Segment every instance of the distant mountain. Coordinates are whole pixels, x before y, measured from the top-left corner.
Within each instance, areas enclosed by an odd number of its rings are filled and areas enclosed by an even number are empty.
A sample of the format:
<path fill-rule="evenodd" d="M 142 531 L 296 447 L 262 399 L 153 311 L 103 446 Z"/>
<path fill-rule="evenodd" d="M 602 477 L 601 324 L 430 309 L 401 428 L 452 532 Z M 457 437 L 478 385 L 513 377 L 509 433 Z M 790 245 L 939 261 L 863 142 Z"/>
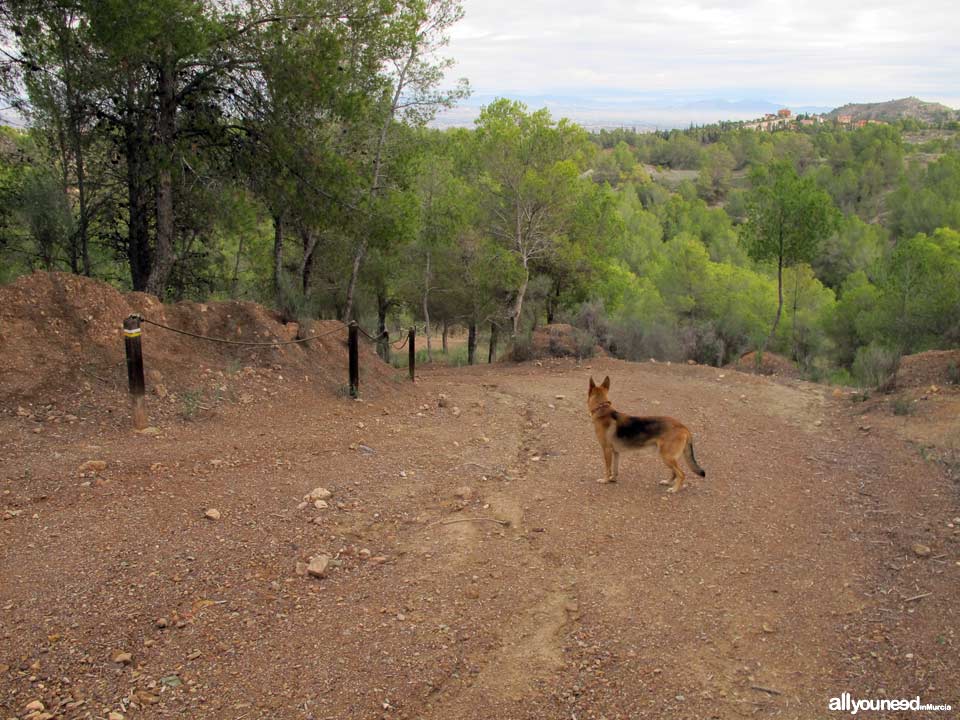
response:
<path fill-rule="evenodd" d="M 906 118 L 911 118 L 930 123 L 943 122 L 960 119 L 960 112 L 942 104 L 926 102 L 914 97 L 906 98 L 877 103 L 851 103 L 835 109 L 828 113 L 828 118 L 835 119 L 842 115 L 849 115 L 854 122 L 861 120 L 879 120 L 891 122 Z"/>

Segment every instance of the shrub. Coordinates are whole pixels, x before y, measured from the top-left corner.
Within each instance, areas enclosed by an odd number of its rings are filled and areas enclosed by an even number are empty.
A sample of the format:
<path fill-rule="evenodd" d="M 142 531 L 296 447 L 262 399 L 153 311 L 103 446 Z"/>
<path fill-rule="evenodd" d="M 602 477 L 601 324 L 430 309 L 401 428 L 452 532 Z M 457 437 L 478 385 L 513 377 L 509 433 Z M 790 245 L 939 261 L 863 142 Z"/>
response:
<path fill-rule="evenodd" d="M 909 398 L 900 397 L 893 400 L 891 404 L 893 414 L 899 416 L 912 415 L 916 410 L 914 403 L 909 400 Z"/>
<path fill-rule="evenodd" d="M 889 392 L 893 389 L 900 360 L 900 353 L 893 349 L 874 343 L 858 349 L 853 365 L 853 374 L 859 385 L 864 388 L 875 388 L 882 392 Z"/>
<path fill-rule="evenodd" d="M 531 360 L 534 354 L 533 349 L 532 334 L 530 332 L 514 337 L 510 352 L 511 359 L 516 362 L 523 362 Z"/>

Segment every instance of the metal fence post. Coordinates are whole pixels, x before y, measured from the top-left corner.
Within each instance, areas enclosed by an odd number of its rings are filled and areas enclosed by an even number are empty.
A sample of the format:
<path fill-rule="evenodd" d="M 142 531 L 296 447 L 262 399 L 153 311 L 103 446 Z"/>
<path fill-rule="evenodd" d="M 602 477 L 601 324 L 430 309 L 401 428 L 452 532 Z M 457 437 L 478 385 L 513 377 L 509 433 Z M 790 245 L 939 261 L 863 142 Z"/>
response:
<path fill-rule="evenodd" d="M 352 398 L 357 398 L 359 394 L 359 370 L 358 347 L 358 325 L 356 321 L 351 321 L 348 327 L 349 333 L 348 337 L 349 341 L 349 374 L 350 394 Z"/>
<path fill-rule="evenodd" d="M 129 391 L 131 399 L 133 425 L 135 429 L 141 430 L 147 427 L 148 420 L 145 404 L 145 385 L 142 355 L 140 317 L 136 315 L 130 315 L 123 321 L 123 327 L 128 376 Z"/>
<path fill-rule="evenodd" d="M 415 381 L 415 375 L 416 353 L 415 345 L 416 339 L 416 331 L 415 327 L 410 327 L 408 336 L 409 342 L 408 358 L 409 376 L 411 381 Z"/>

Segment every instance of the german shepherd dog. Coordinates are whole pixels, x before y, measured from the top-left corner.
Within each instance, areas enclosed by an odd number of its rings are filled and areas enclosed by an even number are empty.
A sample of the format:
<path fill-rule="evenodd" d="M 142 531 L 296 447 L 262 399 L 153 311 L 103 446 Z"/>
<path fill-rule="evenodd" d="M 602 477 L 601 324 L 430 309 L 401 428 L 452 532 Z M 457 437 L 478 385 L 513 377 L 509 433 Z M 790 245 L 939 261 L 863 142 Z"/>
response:
<path fill-rule="evenodd" d="M 662 460 L 672 472 L 673 486 L 667 491 L 674 494 L 682 487 L 686 475 L 677 461 L 682 454 L 690 468 L 701 477 L 705 477 L 705 472 L 698 464 L 694 456 L 691 430 L 672 417 L 637 417 L 624 414 L 613 409 L 607 395 L 610 385 L 610 378 L 606 376 L 601 384 L 597 386 L 591 376 L 589 383 L 587 405 L 593 421 L 595 431 L 603 453 L 606 471 L 605 477 L 598 479 L 599 483 L 616 482 L 618 478 L 620 455 L 622 451 L 642 448 L 656 444 Z"/>

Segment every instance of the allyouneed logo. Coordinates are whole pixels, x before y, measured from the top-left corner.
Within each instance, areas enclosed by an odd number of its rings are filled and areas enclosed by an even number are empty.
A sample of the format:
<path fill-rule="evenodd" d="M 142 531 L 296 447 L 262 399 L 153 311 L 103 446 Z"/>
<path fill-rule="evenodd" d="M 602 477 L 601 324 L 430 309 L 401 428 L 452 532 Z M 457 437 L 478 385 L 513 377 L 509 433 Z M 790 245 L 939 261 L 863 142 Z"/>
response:
<path fill-rule="evenodd" d="M 845 692 L 839 697 L 830 698 L 828 709 L 832 711 L 845 711 L 855 716 L 858 712 L 879 711 L 951 711 L 951 705 L 936 705 L 922 702 L 919 696 L 909 700 L 905 699 L 854 699 L 850 693 Z"/>

